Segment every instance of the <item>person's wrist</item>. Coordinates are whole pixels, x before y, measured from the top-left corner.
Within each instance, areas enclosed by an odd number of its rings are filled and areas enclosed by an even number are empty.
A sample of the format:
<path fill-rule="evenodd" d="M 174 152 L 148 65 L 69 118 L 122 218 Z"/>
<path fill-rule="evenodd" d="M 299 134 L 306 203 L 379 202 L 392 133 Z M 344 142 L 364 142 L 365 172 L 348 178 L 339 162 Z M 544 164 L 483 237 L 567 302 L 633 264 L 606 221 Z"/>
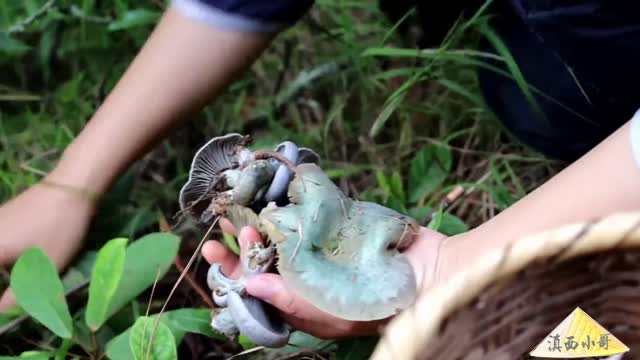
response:
<path fill-rule="evenodd" d="M 93 197 L 100 197 L 109 187 L 114 176 L 109 166 L 103 157 L 107 152 L 102 150 L 98 151 L 89 147 L 82 134 L 67 147 L 55 167 L 45 179 L 46 181 L 81 190 L 86 193 L 93 194 Z"/>
<path fill-rule="evenodd" d="M 434 280 L 435 283 L 440 283 L 447 280 L 450 277 L 461 270 L 478 256 L 480 251 L 474 244 L 480 243 L 478 231 L 475 228 L 466 232 L 462 233 L 446 238 L 441 244 L 438 253 L 438 260 L 436 266 Z"/>
<path fill-rule="evenodd" d="M 95 180 L 95 173 L 88 167 L 83 167 L 83 164 L 75 163 L 68 158 L 63 156 L 57 166 L 35 186 L 45 189 L 49 192 L 57 192 L 65 195 L 68 200 L 78 200 L 95 208 L 100 200 L 104 191 L 104 187 L 100 182 Z"/>

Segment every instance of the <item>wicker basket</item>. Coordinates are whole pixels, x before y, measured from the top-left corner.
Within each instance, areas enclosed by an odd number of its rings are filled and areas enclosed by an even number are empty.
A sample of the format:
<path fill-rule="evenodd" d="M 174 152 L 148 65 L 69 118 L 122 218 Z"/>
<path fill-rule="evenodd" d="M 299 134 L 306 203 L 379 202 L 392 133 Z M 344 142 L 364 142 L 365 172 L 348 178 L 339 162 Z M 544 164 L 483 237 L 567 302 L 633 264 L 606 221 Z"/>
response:
<path fill-rule="evenodd" d="M 530 359 L 529 352 L 538 344 L 578 306 L 630 348 L 620 359 L 640 359 L 640 213 L 624 213 L 587 223 L 566 226 L 522 239 L 506 247 L 485 256 L 450 280 L 420 295 L 415 304 L 396 317 L 387 327 L 373 354 L 372 359 L 495 360 Z"/>

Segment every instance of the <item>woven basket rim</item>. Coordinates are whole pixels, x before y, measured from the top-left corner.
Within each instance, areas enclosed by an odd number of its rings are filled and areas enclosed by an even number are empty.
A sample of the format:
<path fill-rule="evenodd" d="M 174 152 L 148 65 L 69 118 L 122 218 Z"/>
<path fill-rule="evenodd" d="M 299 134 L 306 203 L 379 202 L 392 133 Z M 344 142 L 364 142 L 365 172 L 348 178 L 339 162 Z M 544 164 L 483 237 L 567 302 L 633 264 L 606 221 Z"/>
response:
<path fill-rule="evenodd" d="M 524 237 L 503 247 L 492 250 L 475 261 L 468 267 L 453 276 L 445 282 L 421 292 L 412 306 L 404 310 L 387 325 L 370 359 L 376 360 L 391 359 L 415 359 L 438 331 L 440 323 L 452 312 L 468 304 L 489 285 L 498 281 L 507 280 L 526 268 L 534 262 L 552 259 L 556 262 L 563 262 L 577 257 L 615 249 L 640 247 L 640 212 L 620 212 L 600 219 L 566 225 Z"/>

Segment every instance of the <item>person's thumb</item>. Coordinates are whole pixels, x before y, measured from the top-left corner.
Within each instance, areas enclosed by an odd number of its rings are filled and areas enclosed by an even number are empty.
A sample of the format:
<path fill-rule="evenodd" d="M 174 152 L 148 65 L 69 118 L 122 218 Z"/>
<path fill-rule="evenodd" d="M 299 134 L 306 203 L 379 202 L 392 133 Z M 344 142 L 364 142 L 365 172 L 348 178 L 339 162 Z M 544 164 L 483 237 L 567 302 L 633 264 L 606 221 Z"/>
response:
<path fill-rule="evenodd" d="M 306 305 L 301 299 L 287 289 L 281 276 L 268 273 L 270 274 L 261 274 L 254 277 L 248 281 L 246 289 L 249 294 L 253 296 L 261 299 L 269 303 L 287 315 L 294 316 Z"/>

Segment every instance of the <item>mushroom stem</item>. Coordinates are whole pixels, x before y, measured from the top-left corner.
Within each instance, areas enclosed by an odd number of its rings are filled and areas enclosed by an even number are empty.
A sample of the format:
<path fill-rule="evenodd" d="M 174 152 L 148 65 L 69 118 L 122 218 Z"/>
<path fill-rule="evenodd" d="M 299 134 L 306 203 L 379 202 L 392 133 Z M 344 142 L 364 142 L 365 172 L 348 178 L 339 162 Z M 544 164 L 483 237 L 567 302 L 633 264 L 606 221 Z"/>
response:
<path fill-rule="evenodd" d="M 275 159 L 282 163 L 294 173 L 296 173 L 295 166 L 294 164 L 281 153 L 274 151 L 259 150 L 254 152 L 253 155 L 256 160 Z"/>

